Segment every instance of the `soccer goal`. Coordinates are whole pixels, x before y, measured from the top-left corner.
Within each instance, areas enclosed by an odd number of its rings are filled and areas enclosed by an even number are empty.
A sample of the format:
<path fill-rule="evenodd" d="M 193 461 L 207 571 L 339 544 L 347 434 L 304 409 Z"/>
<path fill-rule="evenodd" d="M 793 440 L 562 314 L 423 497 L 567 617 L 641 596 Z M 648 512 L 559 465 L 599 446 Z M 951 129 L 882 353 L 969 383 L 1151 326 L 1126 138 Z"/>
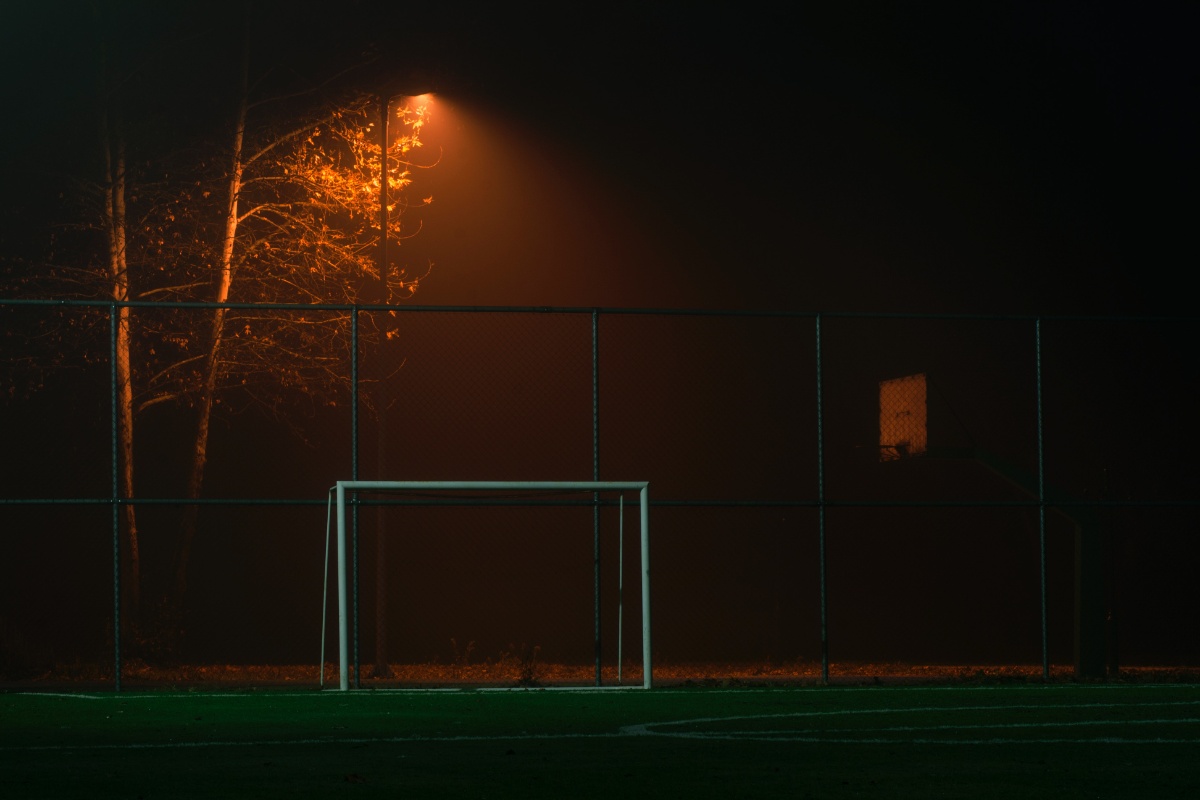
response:
<path fill-rule="evenodd" d="M 491 493 L 522 493 L 637 492 L 639 499 L 643 688 L 652 687 L 651 654 L 651 619 L 650 600 L 648 482 L 582 481 L 374 481 L 359 480 L 355 481 L 338 481 L 330 491 L 336 495 L 336 562 L 338 610 L 339 689 L 349 691 L 349 656 L 348 633 L 350 624 L 347 597 L 348 578 L 347 547 L 347 507 L 356 493 L 416 493 L 420 494 L 466 492 Z"/>

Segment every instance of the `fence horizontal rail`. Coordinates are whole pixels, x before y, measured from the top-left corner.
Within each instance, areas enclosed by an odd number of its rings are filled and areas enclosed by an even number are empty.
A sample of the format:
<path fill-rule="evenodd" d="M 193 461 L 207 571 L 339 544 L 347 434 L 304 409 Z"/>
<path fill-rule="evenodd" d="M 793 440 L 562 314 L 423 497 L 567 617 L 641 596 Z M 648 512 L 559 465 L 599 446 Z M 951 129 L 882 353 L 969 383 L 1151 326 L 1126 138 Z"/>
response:
<path fill-rule="evenodd" d="M 779 508 L 1011 508 L 1027 509 L 1104 508 L 1200 508 L 1200 500 L 1052 501 L 1040 503 L 1036 500 L 1018 501 L 965 500 L 959 501 L 878 501 L 788 500 L 774 499 L 752 500 L 699 498 L 649 500 L 650 507 Z M 62 505 L 183 506 L 326 506 L 327 500 L 299 498 L 102 498 L 0 498 L 0 505 L 29 506 Z M 568 500 L 542 500 L 531 498 L 481 498 L 477 497 L 435 498 L 398 497 L 390 499 L 353 498 L 347 504 L 363 506 L 468 506 L 597 506 L 617 507 L 620 503 L 610 498 Z"/>
<path fill-rule="evenodd" d="M 557 314 L 587 314 L 671 317 L 684 316 L 707 317 L 845 319 L 972 321 L 1170 322 L 1196 322 L 1199 317 L 1184 315 L 1073 315 L 937 313 L 819 311 L 760 311 L 729 309 L 550 306 L 467 306 L 451 305 L 323 304 L 246 302 L 215 303 L 206 301 L 154 301 L 95 299 L 0 298 L 0 306 L 72 307 L 154 309 L 259 309 L 293 311 L 341 311 L 414 313 Z"/>

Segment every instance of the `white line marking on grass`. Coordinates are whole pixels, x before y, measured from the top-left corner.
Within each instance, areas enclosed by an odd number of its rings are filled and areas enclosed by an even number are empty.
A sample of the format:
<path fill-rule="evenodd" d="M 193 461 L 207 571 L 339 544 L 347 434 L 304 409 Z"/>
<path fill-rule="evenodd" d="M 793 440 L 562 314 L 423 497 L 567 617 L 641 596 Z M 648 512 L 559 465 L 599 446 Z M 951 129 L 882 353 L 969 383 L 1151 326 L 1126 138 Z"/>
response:
<path fill-rule="evenodd" d="M 1174 706 L 1200 706 L 1200 700 L 1190 701 L 1175 701 L 1144 703 L 1116 703 L 999 705 L 892 707 L 865 709 L 841 709 L 792 712 L 776 714 L 700 718 L 654 723 L 626 727 L 633 728 L 649 725 L 681 725 L 777 718 L 818 717 L 910 713 L 986 711 L 1034 710 L 1140 708 Z"/>
<path fill-rule="evenodd" d="M 1030 738 L 1009 740 L 993 738 L 969 739 L 888 738 L 846 737 L 848 731 L 840 729 L 810 729 L 765 731 L 671 730 L 684 726 L 700 726 L 755 721 L 814 718 L 841 718 L 903 713 L 910 714 L 997 711 L 1093 710 L 1138 709 L 1200 706 L 1200 701 L 1152 702 L 1154 703 L 1003 705 L 947 707 L 935 706 L 795 712 L 779 714 L 700 718 L 639 724 L 621 727 L 621 732 L 631 736 L 655 736 L 692 739 L 844 743 L 940 743 L 947 744 L 1104 742 L 1111 743 L 1200 743 L 1200 718 L 1108 720 L 1034 721 L 1010 723 L 948 724 L 859 728 L 862 733 L 901 733 L 1006 729 L 1043 730 L 1109 725 L 1196 725 L 1196 736 L 1184 739 L 1135 739 L 1104 737 L 1084 737 L 1073 739 Z"/>
<path fill-rule="evenodd" d="M 878 727 L 854 729 L 866 733 L 905 733 L 918 732 L 1016 729 L 1105 727 L 1106 726 L 1169 725 L 1200 724 L 1200 718 L 1168 718 L 1162 719 L 1066 721 L 1042 722 L 953 725 L 905 726 Z M 783 730 L 740 731 L 733 735 L 751 738 L 788 738 L 794 736 L 813 736 L 828 732 L 824 729 Z M 692 735 L 701 738 L 720 738 L 727 734 L 716 733 L 712 734 L 700 732 Z"/>
<path fill-rule="evenodd" d="M 1169 708 L 1200 707 L 1200 700 L 1152 702 L 942 706 L 817 710 L 785 713 L 711 717 L 662 721 L 623 726 L 615 733 L 600 733 L 452 735 L 282 739 L 27 745 L 0 747 L 0 753 L 163 750 L 167 749 L 263 747 L 277 746 L 401 744 L 578 740 L 648 736 L 700 740 L 794 743 L 921 745 L 1056 744 L 1200 744 L 1200 717 L 1140 719 L 1048 720 L 986 723 L 877 726 L 849 730 L 813 728 L 770 730 L 719 730 L 713 726 L 779 720 L 856 719 L 895 714 L 921 714 L 950 715 L 966 712 L 1018 712 L 1143 710 Z M 1048 731 L 1066 729 L 1084 730 L 1116 725 L 1139 726 L 1192 726 L 1196 730 L 1190 738 L 1163 737 L 1139 738 L 1105 736 L 1005 738 L 1001 737 L 954 738 L 882 736 L 878 734 L 899 734 L 1001 730 Z M 47 693 L 26 693 L 32 695 L 96 700 L 108 698 L 123 700 L 168 697 L 265 697 L 261 694 L 111 695 L 62 695 Z M 314 693 L 271 695 L 271 700 L 286 696 L 312 697 Z M 710 729 L 679 730 L 686 726 Z"/>
<path fill-rule="evenodd" d="M 48 697 L 74 699 L 79 699 L 98 700 L 103 699 L 106 695 L 97 695 L 70 693 L 46 692 L 15 692 L 11 694 L 16 696 L 37 697 Z"/>
<path fill-rule="evenodd" d="M 1115 720 L 1088 720 L 1041 722 L 968 724 L 964 725 L 894 726 L 859 729 L 867 731 L 890 732 L 894 731 L 901 732 L 943 730 L 1012 729 L 1047 727 L 1078 727 L 1116 725 L 1172 724 L 1200 724 L 1200 718 L 1164 718 L 1158 719 Z M 809 729 L 801 733 L 819 733 L 820 729 Z M 763 735 L 769 735 L 771 731 L 762 731 Z"/>
<path fill-rule="evenodd" d="M 536 740 L 591 739 L 622 738 L 622 733 L 566 734 L 522 734 L 389 737 L 324 738 L 232 741 L 199 741 L 40 745 L 6 747 L 0 748 L 0 753 L 77 751 L 82 750 L 102 750 L 106 751 L 211 748 L 258 747 L 269 746 L 405 744 L 467 742 L 490 742 Z"/>

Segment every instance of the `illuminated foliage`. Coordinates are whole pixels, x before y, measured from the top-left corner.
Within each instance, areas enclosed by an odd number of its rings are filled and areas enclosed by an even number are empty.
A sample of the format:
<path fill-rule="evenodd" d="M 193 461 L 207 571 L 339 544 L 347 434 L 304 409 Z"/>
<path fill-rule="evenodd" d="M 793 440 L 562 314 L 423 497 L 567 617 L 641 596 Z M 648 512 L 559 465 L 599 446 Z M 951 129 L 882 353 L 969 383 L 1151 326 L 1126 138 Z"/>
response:
<path fill-rule="evenodd" d="M 190 185 L 180 187 L 178 197 L 162 208 L 149 230 L 159 264 L 173 263 L 172 280 L 152 289 L 156 298 L 263 304 L 321 304 L 394 303 L 412 296 L 427 270 L 415 274 L 393 260 L 380 280 L 379 262 L 380 145 L 375 121 L 379 99 L 362 95 L 313 115 L 309 123 L 284 129 L 270 124 L 250 142 L 240 183 L 227 297 L 214 298 L 214 272 L 220 270 L 223 219 L 228 207 L 228 170 L 216 170 Z M 218 393 L 232 394 L 225 402 L 253 402 L 287 420 L 300 408 L 346 402 L 350 312 L 298 311 L 264 307 L 229 310 L 222 323 L 216 385 Z M 162 324 L 153 333 L 159 365 L 143 385 L 142 406 L 178 399 L 193 403 L 204 382 L 202 354 L 211 341 L 195 324 L 195 312 L 161 315 Z M 389 236 L 393 244 L 407 238 L 404 192 L 412 183 L 420 130 L 429 116 L 427 108 L 393 110 L 401 129 L 389 146 Z M 365 315 L 360 333 L 365 344 L 380 336 Z"/>

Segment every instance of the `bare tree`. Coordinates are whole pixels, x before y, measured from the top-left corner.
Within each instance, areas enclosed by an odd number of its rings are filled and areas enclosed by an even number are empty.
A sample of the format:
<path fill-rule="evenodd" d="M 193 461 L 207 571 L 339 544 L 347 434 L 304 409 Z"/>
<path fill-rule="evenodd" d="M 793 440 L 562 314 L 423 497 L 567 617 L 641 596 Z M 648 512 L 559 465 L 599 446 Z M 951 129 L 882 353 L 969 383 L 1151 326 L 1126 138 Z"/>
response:
<path fill-rule="evenodd" d="M 197 416 L 186 498 L 196 500 L 202 492 L 212 411 L 219 393 L 229 390 L 277 415 L 300 404 L 334 404 L 346 398 L 350 313 L 283 311 L 269 304 L 356 303 L 366 291 L 375 302 L 391 302 L 413 295 L 423 276 L 392 265 L 380 270 L 378 217 L 382 175 L 381 148 L 372 132 L 375 97 L 359 93 L 332 102 L 315 102 L 296 115 L 263 114 L 267 123 L 252 129 L 252 114 L 284 99 L 259 100 L 253 96 L 248 47 L 243 56 L 242 81 L 225 171 L 226 199 L 209 298 L 214 304 L 201 369 L 189 388 Z M 388 144 L 387 197 L 397 202 L 412 180 L 413 154 L 421 145 L 420 133 L 429 109 L 401 107 L 396 112 L 402 132 Z M 185 596 L 191 547 L 195 536 L 198 505 L 185 508 L 176 571 L 177 600 Z M 389 215 L 389 238 L 403 238 L 404 214 Z M 366 342 L 387 333 L 368 327 L 362 338 Z M 224 307 L 230 302 L 263 304 L 247 310 Z M 188 386 L 188 380 L 176 380 L 173 385 Z"/>
<path fill-rule="evenodd" d="M 135 498 L 135 420 L 150 409 L 172 405 L 192 410 L 195 422 L 186 481 L 186 500 L 202 497 L 212 418 L 220 403 L 255 405 L 285 421 L 299 411 L 348 401 L 351 313 L 303 308 L 311 304 L 398 301 L 412 295 L 427 272 L 379 265 L 382 149 L 375 134 L 377 98 L 360 90 L 347 90 L 346 68 L 316 80 L 252 69 L 252 37 L 247 34 L 239 56 L 238 82 L 230 87 L 232 115 L 222 142 L 205 126 L 191 138 L 142 136 L 145 147 L 132 159 L 112 115 L 102 117 L 103 175 L 83 192 L 75 247 L 60 251 L 16 282 L 24 295 L 107 299 L 117 303 L 117 392 L 122 496 Z M 387 147 L 385 200 L 394 207 L 387 224 L 393 241 L 407 237 L 404 195 L 411 183 L 427 109 L 397 109 L 399 135 Z M 196 503 L 183 508 L 172 595 L 162 609 L 168 627 L 180 624 L 198 518 Z M 142 582 L 135 505 L 124 505 L 134 602 L 139 605 Z M 212 304 L 202 314 L 177 306 L 131 313 L 125 302 L 148 300 Z M 364 345 L 388 334 L 368 323 L 359 334 Z M 106 316 L 97 313 L 81 336 L 100 336 Z"/>

